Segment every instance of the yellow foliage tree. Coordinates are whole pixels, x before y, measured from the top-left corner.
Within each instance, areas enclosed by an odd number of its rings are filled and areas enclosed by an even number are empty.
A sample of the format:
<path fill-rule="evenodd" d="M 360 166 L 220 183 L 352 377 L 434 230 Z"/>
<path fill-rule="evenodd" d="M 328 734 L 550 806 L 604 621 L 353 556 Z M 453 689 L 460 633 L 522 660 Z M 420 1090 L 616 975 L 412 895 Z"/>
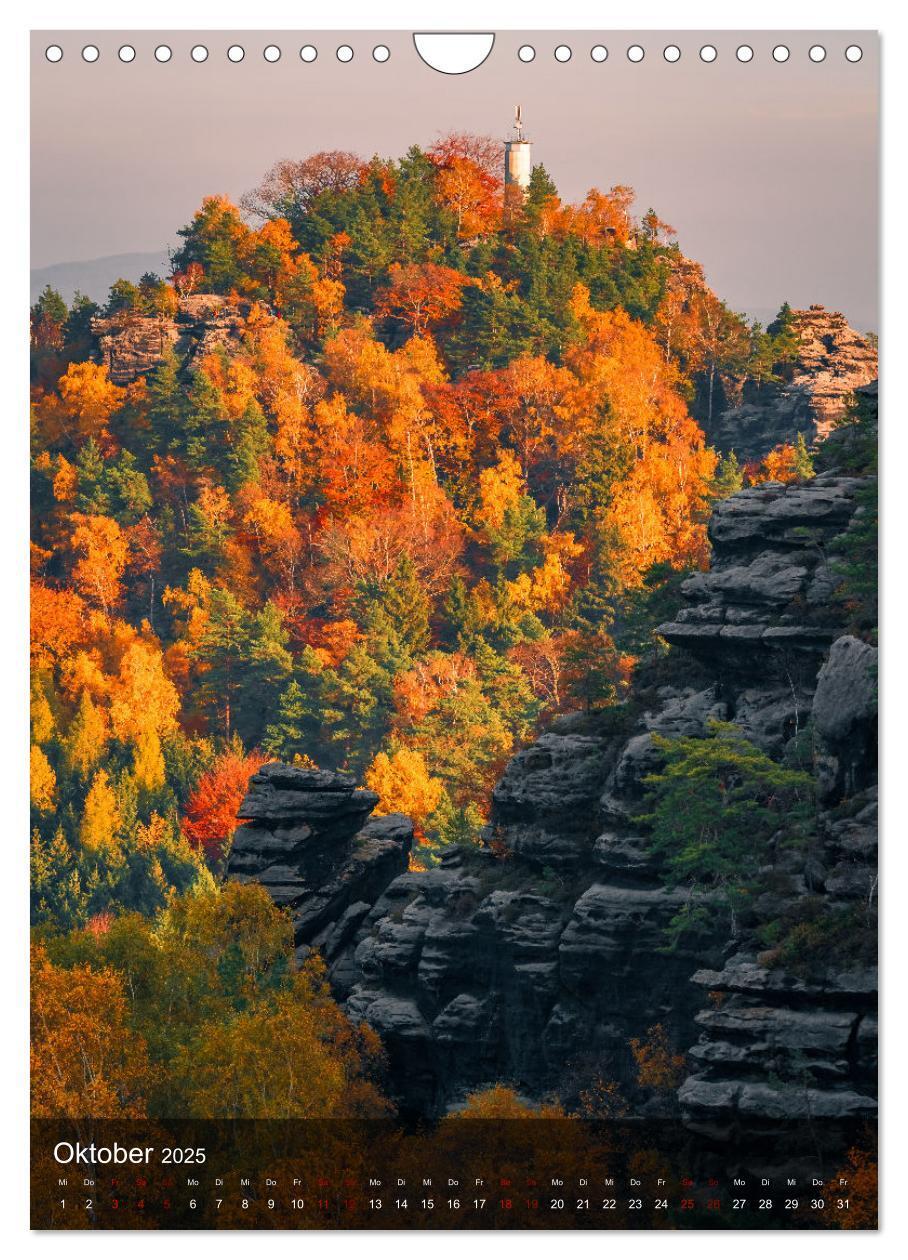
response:
<path fill-rule="evenodd" d="M 288 990 L 258 1003 L 227 1020 L 216 1020 L 202 1026 L 189 1048 L 178 1057 L 171 1077 L 181 1098 L 181 1114 L 203 1117 L 254 1118 L 378 1118 L 389 1113 L 390 1107 L 367 1076 L 382 1053 L 378 1036 L 364 1025 L 354 1029 L 331 999 L 324 980 L 324 966 L 318 958 L 306 961 Z"/>
<path fill-rule="evenodd" d="M 54 809 L 56 794 L 56 775 L 45 754 L 38 745 L 32 743 L 30 751 L 30 797 L 32 806 L 42 812 L 49 812 Z"/>
<path fill-rule="evenodd" d="M 110 682 L 110 722 L 114 737 L 124 742 L 139 740 L 151 730 L 159 736 L 168 734 L 175 729 L 180 706 L 180 698 L 176 688 L 165 673 L 162 655 L 156 643 L 137 640 L 128 646 L 122 656 L 117 674 Z"/>
<path fill-rule="evenodd" d="M 79 838 L 83 848 L 94 851 L 116 847 L 120 817 L 115 793 L 111 785 L 107 772 L 102 768 L 96 772 L 86 797 L 79 829 Z"/>
<path fill-rule="evenodd" d="M 53 709 L 50 702 L 44 680 L 36 673 L 31 677 L 30 717 L 32 740 L 39 745 L 44 745 L 52 738 L 56 731 L 57 724 Z"/>
<path fill-rule="evenodd" d="M 638 1084 L 642 1087 L 665 1092 L 677 1089 L 685 1076 L 686 1062 L 684 1055 L 672 1053 L 667 1032 L 663 1025 L 657 1024 L 649 1028 L 644 1038 L 632 1038 L 629 1044 L 637 1069 Z"/>
<path fill-rule="evenodd" d="M 70 364 L 65 373 L 58 381 L 56 394 L 48 397 L 41 408 L 39 418 L 51 442 L 67 441 L 79 446 L 89 438 L 102 439 L 107 437 L 107 426 L 114 412 L 123 406 L 128 391 L 111 383 L 105 366 L 86 361 Z"/>
<path fill-rule="evenodd" d="M 561 1105 L 543 1103 L 535 1105 L 523 1102 L 514 1088 L 499 1084 L 476 1091 L 468 1095 L 463 1107 L 453 1114 L 454 1118 L 478 1120 L 565 1119 L 565 1113 Z"/>
<path fill-rule="evenodd" d="M 493 528 L 500 528 L 504 522 L 506 511 L 515 509 L 525 492 L 525 482 L 520 464 L 512 452 L 505 450 L 500 455 L 496 464 L 481 471 L 479 477 L 480 510 L 478 523 Z"/>
<path fill-rule="evenodd" d="M 107 744 L 107 730 L 103 712 L 93 702 L 87 689 L 81 693 L 78 707 L 63 743 L 64 758 L 67 769 L 86 778 L 104 756 Z"/>
<path fill-rule="evenodd" d="M 422 831 L 426 820 L 438 806 L 443 792 L 443 784 L 441 780 L 430 775 L 421 751 L 403 747 L 390 754 L 379 752 L 366 772 L 365 779 L 366 786 L 379 795 L 379 803 L 375 811 L 378 815 L 401 811 L 411 817 L 417 830 Z"/>
<path fill-rule="evenodd" d="M 54 498 L 59 502 L 66 502 L 73 499 L 77 490 L 78 478 L 76 467 L 61 454 L 57 458 L 57 468 L 52 485 Z"/>
<path fill-rule="evenodd" d="M 139 734 L 133 748 L 133 776 L 139 789 L 146 792 L 156 791 L 164 785 L 166 778 L 165 764 L 159 736 L 153 728 Z"/>

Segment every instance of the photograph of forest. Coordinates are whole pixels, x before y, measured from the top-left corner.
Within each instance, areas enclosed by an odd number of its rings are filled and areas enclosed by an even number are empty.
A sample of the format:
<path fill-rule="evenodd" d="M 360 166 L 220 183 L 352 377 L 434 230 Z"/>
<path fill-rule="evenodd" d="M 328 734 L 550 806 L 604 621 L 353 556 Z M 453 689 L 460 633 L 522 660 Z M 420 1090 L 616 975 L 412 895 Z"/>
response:
<path fill-rule="evenodd" d="M 217 1118 L 668 1117 L 720 1135 L 734 1116 L 871 1119 L 875 1113 L 876 781 L 876 339 L 834 310 L 785 302 L 764 322 L 734 311 L 671 225 L 619 181 L 565 199 L 542 161 L 513 162 L 521 128 L 506 141 L 455 129 L 389 157 L 329 149 L 260 165 L 257 184 L 235 202 L 214 191 L 185 212 L 166 273 L 117 280 L 104 298 L 42 287 L 31 308 L 32 423 L 32 1108 L 34 1117 Z M 872 1152 L 855 1150 L 854 1175 L 872 1178 Z"/>

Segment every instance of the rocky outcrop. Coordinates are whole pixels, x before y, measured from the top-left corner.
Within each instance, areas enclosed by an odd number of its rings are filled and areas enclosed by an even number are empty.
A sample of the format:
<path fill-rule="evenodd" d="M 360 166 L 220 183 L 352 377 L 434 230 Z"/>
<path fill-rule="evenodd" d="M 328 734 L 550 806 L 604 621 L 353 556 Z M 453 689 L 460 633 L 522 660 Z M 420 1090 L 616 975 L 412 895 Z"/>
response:
<path fill-rule="evenodd" d="M 829 543 L 850 524 L 861 479 L 825 474 L 804 485 L 762 485 L 719 504 L 710 526 L 713 566 L 683 584 L 684 607 L 660 632 L 675 647 L 668 659 L 639 675 L 630 703 L 598 713 L 567 715 L 511 760 L 495 790 L 486 848 L 451 848 L 433 870 L 406 870 L 411 828 L 395 816 L 364 822 L 376 799 L 344 776 L 266 766 L 253 781 L 230 859 L 230 875 L 260 879 L 293 913 L 299 947 L 323 949 L 335 993 L 351 1017 L 378 1030 L 390 1055 L 390 1087 L 405 1111 L 438 1116 L 480 1085 L 506 1079 L 531 1098 L 555 1091 L 572 1106 L 593 1080 L 616 1081 L 635 1113 L 659 1116 L 678 1108 L 688 1124 L 716 1138 L 743 1127 L 775 1132 L 784 1119 L 804 1115 L 847 1119 L 872 1113 L 875 975 L 860 950 L 811 968 L 748 929 L 729 940 L 730 924 L 718 922 L 712 935 L 667 951 L 667 927 L 688 896 L 664 884 L 639 821 L 647 776 L 662 763 L 656 736 L 703 736 L 712 721 L 731 721 L 771 756 L 782 760 L 814 731 L 822 790 L 819 834 L 805 853 L 778 845 L 778 863 L 759 908 L 763 920 L 803 926 L 804 951 L 822 955 L 830 923 L 857 936 L 875 901 L 874 649 L 846 634 Z M 688 1074 L 676 1097 L 640 1091 L 629 1044 L 658 1024 L 687 1056 Z"/>
<path fill-rule="evenodd" d="M 844 414 L 850 393 L 877 377 L 877 352 L 873 343 L 850 327 L 842 314 L 817 305 L 792 313 L 800 347 L 795 362 L 780 367 L 781 382 L 758 385 L 746 383 L 742 402 L 704 424 L 710 441 L 722 451 L 734 449 L 740 459 L 760 459 L 777 444 L 794 441 L 800 431 L 809 445 L 826 438 L 837 420 Z"/>
<path fill-rule="evenodd" d="M 876 648 L 851 636 L 843 636 L 834 643 L 818 677 L 812 712 L 816 738 L 817 772 L 821 794 L 827 800 L 853 796 L 867 786 L 877 767 L 876 723 L 878 686 L 878 652 Z"/>
<path fill-rule="evenodd" d="M 659 633 L 671 644 L 688 650 L 721 681 L 724 696 L 733 697 L 726 712 L 756 744 L 772 755 L 779 754 L 785 742 L 806 724 L 820 664 L 841 631 L 842 611 L 833 596 L 840 579 L 830 558 L 829 543 L 845 530 L 855 510 L 861 479 L 824 474 L 805 484 L 766 484 L 742 491 L 717 506 L 708 526 L 714 558 L 710 570 L 692 575 L 681 588 L 686 603 L 673 620 L 659 627 Z"/>
<path fill-rule="evenodd" d="M 248 302 L 233 303 L 225 297 L 213 294 L 197 294 L 180 298 L 174 316 L 144 316 L 126 312 L 96 317 L 91 321 L 91 329 L 98 342 L 100 361 L 107 367 L 110 378 L 117 385 L 126 385 L 154 370 L 170 347 L 174 348 L 182 361 L 187 364 L 221 346 L 238 345 L 249 306 Z"/>
<path fill-rule="evenodd" d="M 351 775 L 269 763 L 253 776 L 238 815 L 244 823 L 236 829 L 228 861 L 227 877 L 246 882 L 252 879 L 264 885 L 279 906 L 290 909 L 297 946 L 305 953 L 312 945 L 321 948 L 329 960 L 345 945 L 370 908 L 391 881 L 406 869 L 413 835 L 411 820 L 393 813 L 366 821 L 379 799 L 374 793 L 357 789 Z"/>

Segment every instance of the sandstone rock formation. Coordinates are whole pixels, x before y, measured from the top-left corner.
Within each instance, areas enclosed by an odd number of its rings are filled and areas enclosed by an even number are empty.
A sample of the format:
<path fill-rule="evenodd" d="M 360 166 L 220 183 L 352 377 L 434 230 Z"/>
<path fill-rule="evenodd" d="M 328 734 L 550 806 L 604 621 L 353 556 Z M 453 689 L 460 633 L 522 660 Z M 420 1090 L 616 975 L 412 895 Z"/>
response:
<path fill-rule="evenodd" d="M 304 951 L 313 946 L 320 948 L 329 960 L 349 938 L 376 899 L 396 876 L 406 870 L 413 834 L 412 823 L 402 815 L 392 814 L 365 821 L 379 800 L 375 793 L 356 789 L 353 777 L 335 772 L 303 769 L 271 762 L 254 775 L 238 816 L 245 821 L 236 831 L 228 862 L 228 877 L 243 881 L 256 880 L 265 886 L 277 904 L 290 909 L 297 943 Z"/>
<path fill-rule="evenodd" d="M 532 1098 L 556 1089 L 570 1106 L 593 1078 L 616 1082 L 639 1115 L 680 1111 L 688 1125 L 719 1138 L 742 1126 L 769 1132 L 796 1115 L 842 1119 L 873 1114 L 875 975 L 867 959 L 830 955 L 827 966 L 806 974 L 766 942 L 720 925 L 714 936 L 666 953 L 666 926 L 685 896 L 663 884 L 638 821 L 646 776 L 660 761 L 653 735 L 703 735 L 712 719 L 734 722 L 769 755 L 781 759 L 813 728 L 821 767 L 820 832 L 807 853 L 780 848 L 765 917 L 816 926 L 820 908 L 850 924 L 872 908 L 876 893 L 874 649 L 847 634 L 828 545 L 850 523 L 861 479 L 825 474 L 804 485 L 762 485 L 719 504 L 711 521 L 712 567 L 683 584 L 685 607 L 660 631 L 675 649 L 638 678 L 630 704 L 598 713 L 567 715 L 511 760 L 494 792 L 488 848 L 451 848 L 433 870 L 406 870 L 411 831 L 405 818 L 364 820 L 376 799 L 345 776 L 267 765 L 253 780 L 229 862 L 231 876 L 260 879 L 293 912 L 298 944 L 325 952 L 332 986 L 352 1019 L 368 1021 L 381 1035 L 389 1052 L 391 1088 L 404 1109 L 423 1116 L 440 1115 L 478 1085 L 507 1080 Z M 629 1042 L 661 1023 L 677 1048 L 687 1052 L 688 1074 L 675 1100 L 638 1091 Z"/>
<path fill-rule="evenodd" d="M 190 361 L 215 349 L 238 341 L 249 302 L 233 303 L 225 297 L 212 294 L 197 294 L 180 298 L 175 316 L 141 316 L 126 312 L 96 317 L 91 322 L 92 333 L 98 338 L 100 360 L 107 367 L 110 378 L 116 385 L 125 385 L 150 372 L 159 364 L 169 346 L 173 346 L 182 359 Z"/>
<path fill-rule="evenodd" d="M 734 449 L 740 460 L 759 459 L 779 443 L 793 442 L 800 431 L 809 445 L 826 438 L 835 422 L 843 415 L 851 392 L 877 378 L 877 352 L 872 343 L 849 326 L 843 315 L 818 305 L 792 312 L 801 348 L 795 363 L 785 365 L 782 384 L 745 385 L 742 403 L 726 410 L 705 426 L 709 440 L 722 451 Z"/>

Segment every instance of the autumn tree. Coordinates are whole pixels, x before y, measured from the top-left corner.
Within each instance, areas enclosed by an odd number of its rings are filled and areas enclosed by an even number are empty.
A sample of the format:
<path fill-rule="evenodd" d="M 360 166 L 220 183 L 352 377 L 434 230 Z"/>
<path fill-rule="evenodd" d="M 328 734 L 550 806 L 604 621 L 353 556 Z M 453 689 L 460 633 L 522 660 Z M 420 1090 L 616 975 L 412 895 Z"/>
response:
<path fill-rule="evenodd" d="M 106 449 L 114 449 L 114 442 L 109 427 L 114 415 L 124 405 L 128 391 L 111 383 L 106 367 L 88 361 L 71 363 L 56 385 L 56 391 L 42 398 L 37 409 L 37 420 L 46 441 L 50 444 L 76 451 L 88 438 L 94 438 Z"/>
<path fill-rule="evenodd" d="M 140 1118 L 146 1115 L 146 1095 L 153 1076 L 144 1041 L 129 1028 L 127 1003 L 121 978 L 110 968 L 95 970 L 89 966 L 66 968 L 54 965 L 43 948 L 35 948 L 31 962 L 31 1112 L 36 1118 Z"/>
<path fill-rule="evenodd" d="M 241 203 L 244 209 L 257 216 L 268 219 L 285 217 L 293 224 L 308 212 L 321 193 L 338 194 L 355 187 L 360 180 L 364 169 L 364 161 L 351 152 L 335 150 L 319 152 L 301 160 L 283 160 L 273 165 L 261 183 L 242 198 Z"/>
<path fill-rule="evenodd" d="M 401 265 L 395 264 L 390 268 L 388 285 L 376 295 L 375 312 L 378 317 L 398 321 L 409 334 L 422 335 L 438 327 L 440 323 L 451 318 L 460 307 L 462 287 L 468 282 L 467 277 L 451 268 L 432 263 Z"/>
<path fill-rule="evenodd" d="M 424 758 L 420 752 L 402 747 L 390 753 L 379 752 L 366 772 L 365 785 L 379 795 L 379 801 L 375 811 L 378 815 L 397 811 L 409 815 L 420 834 L 424 831 L 426 821 L 439 805 L 443 789 L 441 780 L 429 775 Z"/>
<path fill-rule="evenodd" d="M 237 819 L 239 807 L 248 789 L 250 779 L 266 759 L 258 754 L 245 755 L 235 747 L 230 747 L 217 758 L 211 768 L 202 775 L 196 788 L 187 802 L 181 825 L 184 833 L 191 842 L 213 857 L 219 856 L 238 825 Z"/>
<path fill-rule="evenodd" d="M 680 1086 L 686 1073 L 685 1055 L 675 1053 L 671 1048 L 667 1031 L 661 1023 L 648 1028 L 645 1036 L 631 1038 L 629 1042 L 637 1073 L 637 1082 L 641 1087 L 664 1093 L 672 1092 Z"/>
<path fill-rule="evenodd" d="M 561 1107 L 554 1103 L 532 1104 L 522 1100 L 515 1089 L 501 1083 L 469 1093 L 463 1106 L 453 1114 L 452 1120 L 522 1120 L 539 1119 L 544 1120 L 563 1119 L 566 1115 Z"/>
<path fill-rule="evenodd" d="M 120 526 L 111 517 L 74 513 L 71 518 L 74 528 L 69 542 L 74 558 L 72 577 L 77 590 L 107 613 L 120 602 L 122 595 L 122 579 L 129 560 L 129 542 Z"/>
<path fill-rule="evenodd" d="M 501 219 L 503 188 L 501 173 L 501 144 L 489 138 L 451 132 L 428 150 L 427 156 L 436 169 L 435 192 L 437 202 L 453 216 L 457 237 L 470 239 L 489 231 Z"/>
<path fill-rule="evenodd" d="M 115 849 L 118 844 L 118 834 L 121 821 L 117 797 L 106 770 L 100 767 L 95 774 L 85 798 L 79 830 L 79 840 L 84 849 L 94 851 Z"/>
<path fill-rule="evenodd" d="M 204 1118 L 216 1116 L 232 1119 L 378 1118 L 389 1114 L 392 1109 L 369 1078 L 380 1062 L 381 1052 L 379 1037 L 365 1025 L 355 1030 L 329 996 L 322 963 L 316 957 L 306 961 L 291 983 L 273 998 L 238 1013 L 233 1019 L 202 1025 L 184 1053 L 178 1058 L 172 1078 L 179 1114 Z"/>

